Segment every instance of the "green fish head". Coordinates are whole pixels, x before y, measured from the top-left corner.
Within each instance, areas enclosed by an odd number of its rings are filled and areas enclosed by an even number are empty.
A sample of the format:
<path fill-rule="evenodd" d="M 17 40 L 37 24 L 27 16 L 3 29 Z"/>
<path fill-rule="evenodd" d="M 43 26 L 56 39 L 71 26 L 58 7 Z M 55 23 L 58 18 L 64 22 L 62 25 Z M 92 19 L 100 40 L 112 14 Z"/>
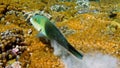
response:
<path fill-rule="evenodd" d="M 44 16 L 38 15 L 34 15 L 34 16 L 30 18 L 30 21 L 35 28 L 36 29 L 39 31 L 43 28 L 44 28 L 45 23 L 46 23 L 50 20 Z"/>

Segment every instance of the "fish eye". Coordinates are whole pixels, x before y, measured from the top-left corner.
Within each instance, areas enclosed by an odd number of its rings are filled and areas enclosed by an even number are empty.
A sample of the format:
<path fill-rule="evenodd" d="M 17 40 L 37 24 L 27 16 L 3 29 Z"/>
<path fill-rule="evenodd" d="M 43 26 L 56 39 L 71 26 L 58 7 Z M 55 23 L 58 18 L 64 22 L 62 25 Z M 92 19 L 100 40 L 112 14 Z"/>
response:
<path fill-rule="evenodd" d="M 34 21 L 37 21 L 36 17 L 35 19 L 34 17 Z"/>

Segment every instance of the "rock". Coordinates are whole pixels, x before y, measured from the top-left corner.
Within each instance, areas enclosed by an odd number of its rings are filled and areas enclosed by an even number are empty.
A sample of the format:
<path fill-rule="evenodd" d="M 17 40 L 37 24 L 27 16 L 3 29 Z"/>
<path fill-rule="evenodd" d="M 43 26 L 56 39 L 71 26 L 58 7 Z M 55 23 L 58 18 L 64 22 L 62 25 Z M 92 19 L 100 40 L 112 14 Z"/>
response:
<path fill-rule="evenodd" d="M 110 25 L 115 27 L 120 28 L 120 23 L 115 21 L 112 21 Z"/>
<path fill-rule="evenodd" d="M 6 19 L 3 17 L 2 16 L 1 21 L 4 21 Z"/>
<path fill-rule="evenodd" d="M 32 29 L 29 29 L 28 32 L 29 35 L 32 34 Z"/>
<path fill-rule="evenodd" d="M 33 11 L 29 12 L 23 11 L 23 16 L 25 19 L 25 21 L 30 22 L 29 20 L 30 18 L 31 17 L 37 14 L 40 15 L 44 16 L 50 19 L 53 17 L 48 13 L 44 11 L 42 11 L 36 10 L 38 11 Z"/>
<path fill-rule="evenodd" d="M 11 22 L 6 22 L 6 25 L 9 25 L 10 23 Z"/>
<path fill-rule="evenodd" d="M 71 2 L 75 0 L 60 0 L 58 1 L 65 2 Z"/>
<path fill-rule="evenodd" d="M 0 18 L 1 18 L 5 15 L 2 14 L 0 14 Z"/>
<path fill-rule="evenodd" d="M 18 61 L 14 62 L 11 66 L 13 68 L 21 68 L 21 63 Z"/>
<path fill-rule="evenodd" d="M 8 6 L 5 5 L 0 5 L 0 14 L 4 13 L 6 11 L 6 7 Z"/>
<path fill-rule="evenodd" d="M 80 7 L 85 8 L 89 8 L 89 0 L 77 0 L 76 2 L 77 6 L 75 6 L 79 8 Z"/>
<path fill-rule="evenodd" d="M 61 32 L 65 35 L 65 36 L 70 35 L 75 33 L 75 30 L 70 29 L 66 26 L 64 26 L 60 27 Z"/>
<path fill-rule="evenodd" d="M 25 42 L 23 45 L 24 39 L 24 34 L 22 30 L 16 28 L 12 29 L 9 29 L 5 31 L 0 33 L 0 56 L 1 54 L 0 60 L 2 60 L 3 64 L 4 67 L 8 61 L 12 59 L 14 59 L 19 55 L 23 53 L 26 49 L 28 47 L 24 47 L 26 46 Z M 19 66 L 18 66 L 19 68 L 21 67 Z M 17 59 L 18 61 L 18 58 Z M 13 65 L 14 67 L 14 64 Z"/>
<path fill-rule="evenodd" d="M 68 6 L 62 5 L 54 5 L 49 8 L 53 11 L 59 12 L 61 11 L 65 11 L 70 8 L 66 7 Z"/>

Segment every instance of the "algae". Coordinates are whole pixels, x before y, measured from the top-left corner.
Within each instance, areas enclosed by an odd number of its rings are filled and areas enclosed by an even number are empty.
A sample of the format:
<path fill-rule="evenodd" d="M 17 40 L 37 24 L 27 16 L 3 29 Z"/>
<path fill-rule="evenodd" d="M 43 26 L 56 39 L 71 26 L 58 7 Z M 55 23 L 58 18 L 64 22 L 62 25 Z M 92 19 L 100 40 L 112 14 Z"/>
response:
<path fill-rule="evenodd" d="M 52 16 L 51 20 L 53 20 L 56 22 L 56 26 L 60 28 L 61 27 L 66 26 L 71 29 L 76 31 L 75 32 L 75 33 L 67 35 L 67 40 L 78 50 L 82 51 L 83 53 L 87 53 L 95 51 L 100 52 L 104 54 L 108 54 L 117 57 L 119 60 L 120 58 L 120 33 L 119 24 L 120 14 L 119 10 L 120 6 L 120 0 L 108 0 L 110 1 L 104 0 L 100 0 L 100 5 L 92 0 L 90 3 L 89 9 L 92 10 L 96 9 L 100 12 L 95 13 L 91 12 L 89 12 L 81 14 L 77 13 L 79 9 L 75 9 L 76 4 L 74 3 L 76 2 L 61 2 L 57 0 L 1 0 L 0 3 L 0 32 L 3 32 L 9 29 L 13 28 L 17 28 L 24 31 L 25 37 L 25 42 L 30 46 L 28 46 L 26 51 L 21 55 L 19 61 L 21 62 L 22 68 L 26 67 L 31 68 L 64 68 L 64 64 L 61 62 L 59 58 L 53 55 L 53 49 L 51 48 L 49 43 L 44 43 L 37 38 L 36 39 L 36 35 L 38 32 L 28 23 L 30 22 L 25 21 L 24 15 L 25 13 L 40 10 L 38 11 L 43 11 L 43 10 L 48 13 Z M 50 8 L 51 6 L 56 4 L 56 3 L 70 7 L 70 8 L 65 11 L 60 12 L 52 11 Z M 109 13 L 114 10 L 116 10 L 117 16 L 113 19 L 109 18 Z M 32 31 L 32 32 L 29 36 L 28 31 L 30 28 Z M 113 26 L 112 29 L 107 27 L 112 25 Z M 117 30 L 116 28 L 117 25 Z M 115 32 L 114 30 L 115 28 Z M 111 32 L 112 30 L 112 34 Z"/>

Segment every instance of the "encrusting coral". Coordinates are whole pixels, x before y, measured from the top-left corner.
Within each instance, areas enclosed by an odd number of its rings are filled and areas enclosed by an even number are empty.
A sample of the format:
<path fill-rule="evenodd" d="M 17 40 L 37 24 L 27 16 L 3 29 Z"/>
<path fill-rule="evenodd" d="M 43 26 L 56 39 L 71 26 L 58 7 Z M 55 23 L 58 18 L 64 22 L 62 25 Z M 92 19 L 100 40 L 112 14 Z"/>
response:
<path fill-rule="evenodd" d="M 120 0 L 110 0 L 108 1 L 100 0 L 100 5 L 97 3 L 93 1 L 90 2 L 90 5 L 89 10 L 91 11 L 94 9 L 98 11 L 96 13 L 92 12 L 84 13 L 78 13 L 78 9 L 74 9 L 76 5 L 75 2 L 64 2 L 56 0 L 1 0 L 0 3 L 0 34 L 1 32 L 0 39 L 0 55 L 5 59 L 1 59 L 1 56 L 0 59 L 0 63 L 4 63 L 0 65 L 0 66 L 4 66 L 4 67 L 8 65 L 12 62 L 14 66 L 14 64 L 19 64 L 19 61 L 22 68 L 26 67 L 31 68 L 63 68 L 64 64 L 61 62 L 59 58 L 53 55 L 53 50 L 50 45 L 49 43 L 44 42 L 40 41 L 40 39 L 36 37 L 37 32 L 26 19 L 25 14 L 31 15 L 29 14 L 32 14 L 28 12 L 32 12 L 39 11 L 39 12 L 44 11 L 43 16 L 44 14 L 48 14 L 50 15 L 50 19 L 63 33 L 67 39 L 75 48 L 81 52 L 86 53 L 95 51 L 100 52 L 104 54 L 108 54 L 117 57 L 119 60 L 120 56 L 120 29 L 120 23 L 119 18 L 120 20 L 120 14 L 119 10 Z M 56 3 L 67 6 L 69 8 L 64 11 L 56 12 L 58 11 L 53 11 L 49 8 L 52 6 L 57 4 Z M 111 11 L 116 13 L 117 14 L 114 18 L 110 18 L 109 15 Z M 18 60 L 16 62 L 16 54 L 18 55 L 19 53 L 20 51 L 20 56 Z M 5 56 L 7 52 L 11 53 L 9 56 L 7 53 L 7 59 Z M 19 48 L 23 47 L 22 50 Z M 9 59 L 10 60 L 12 61 L 10 63 Z M 10 59 L 14 58 L 13 59 L 13 60 Z"/>

